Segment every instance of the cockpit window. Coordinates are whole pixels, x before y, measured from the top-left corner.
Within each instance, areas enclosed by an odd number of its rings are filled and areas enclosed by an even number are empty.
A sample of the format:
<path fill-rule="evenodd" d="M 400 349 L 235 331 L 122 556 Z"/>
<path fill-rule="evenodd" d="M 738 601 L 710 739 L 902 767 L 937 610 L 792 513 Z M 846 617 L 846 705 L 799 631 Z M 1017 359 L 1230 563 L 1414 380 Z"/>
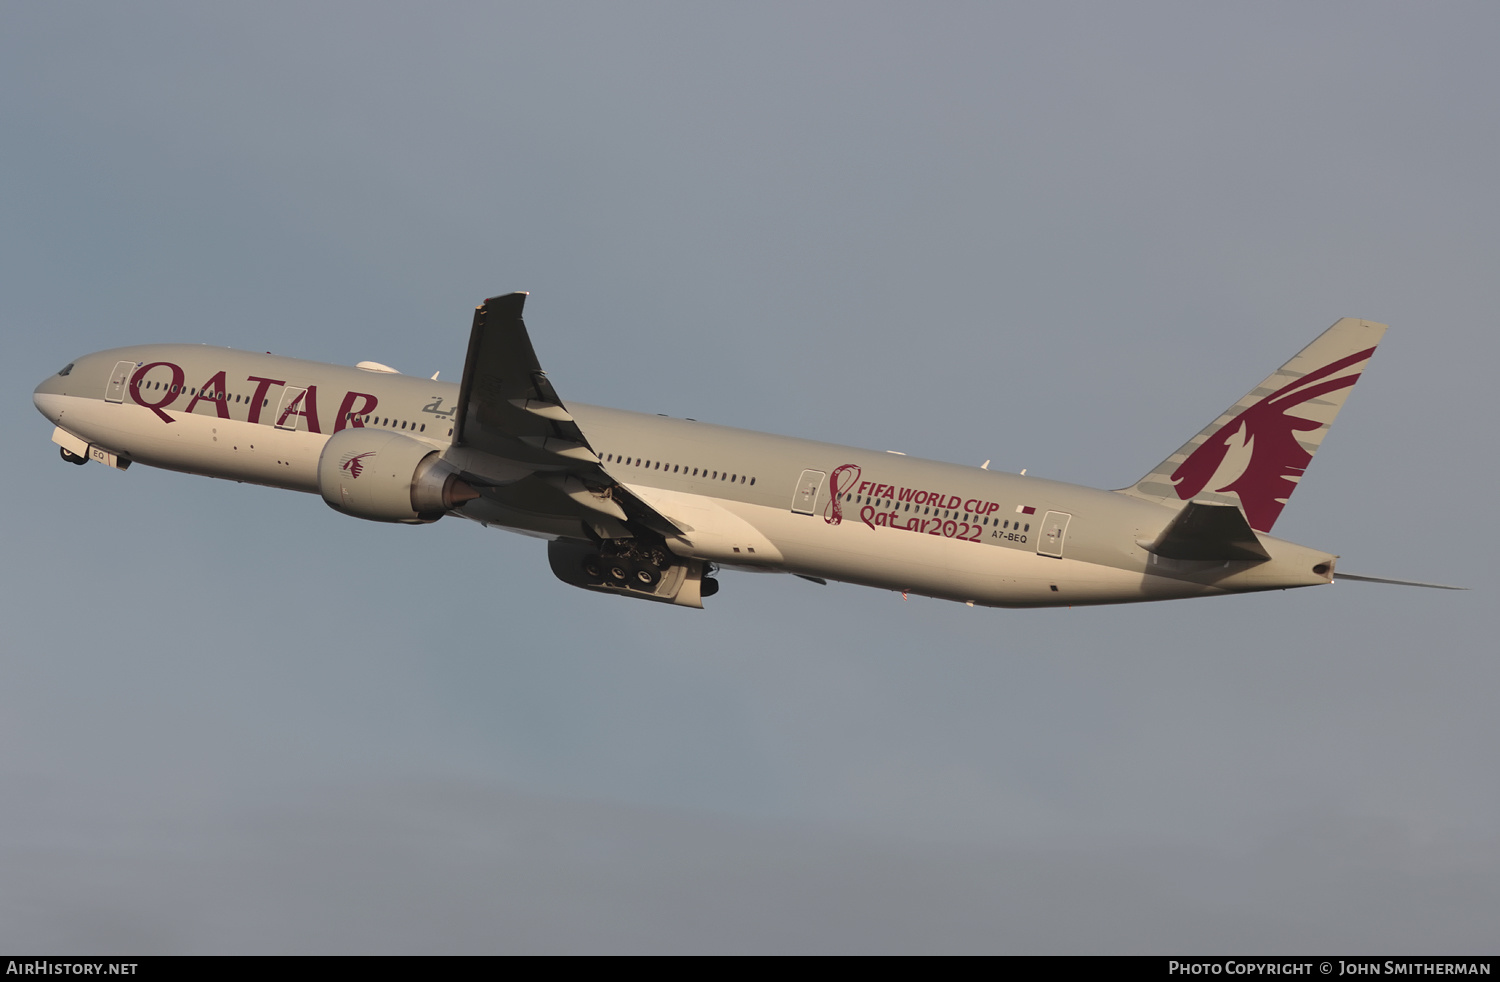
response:
<path fill-rule="evenodd" d="M 70 362 L 60 370 L 57 373 L 58 376 L 68 376 L 74 367 L 74 363 Z"/>

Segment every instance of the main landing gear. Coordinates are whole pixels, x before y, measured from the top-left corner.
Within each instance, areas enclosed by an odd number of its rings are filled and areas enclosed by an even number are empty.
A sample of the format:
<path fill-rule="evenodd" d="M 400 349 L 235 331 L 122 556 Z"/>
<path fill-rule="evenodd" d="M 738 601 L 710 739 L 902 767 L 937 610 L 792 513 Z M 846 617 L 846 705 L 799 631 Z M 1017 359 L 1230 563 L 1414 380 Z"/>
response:
<path fill-rule="evenodd" d="M 586 555 L 582 561 L 583 572 L 592 583 L 648 592 L 654 592 L 662 576 L 672 565 L 672 554 L 660 546 L 645 546 L 630 540 L 618 540 L 605 543 L 599 552 Z"/>
<path fill-rule="evenodd" d="M 652 545 L 635 540 L 613 540 L 602 543 L 599 551 L 588 553 L 581 561 L 582 571 L 591 585 L 601 585 L 650 593 L 655 592 L 662 578 L 672 567 L 675 556 L 661 544 Z M 701 580 L 701 597 L 709 597 L 717 593 L 721 584 L 716 580 L 705 574 Z"/>
<path fill-rule="evenodd" d="M 61 459 L 71 464 L 80 465 L 86 464 L 89 458 L 77 455 L 65 448 L 59 447 Z"/>
<path fill-rule="evenodd" d="M 701 560 L 684 558 L 673 553 L 662 538 L 648 534 L 629 538 L 583 540 L 558 538 L 548 542 L 548 561 L 554 574 L 563 582 L 586 589 L 627 597 L 701 608 L 703 598 L 717 594 L 719 584 L 709 576 L 715 567 Z"/>

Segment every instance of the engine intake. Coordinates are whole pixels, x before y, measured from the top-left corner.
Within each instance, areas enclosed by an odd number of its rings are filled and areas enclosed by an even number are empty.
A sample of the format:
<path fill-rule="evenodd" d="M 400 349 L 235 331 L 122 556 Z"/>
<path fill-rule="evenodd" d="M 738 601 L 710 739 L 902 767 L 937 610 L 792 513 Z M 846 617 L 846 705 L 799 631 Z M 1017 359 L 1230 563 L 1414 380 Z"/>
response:
<path fill-rule="evenodd" d="M 318 463 L 318 486 L 323 499 L 337 511 L 367 520 L 416 524 L 437 521 L 445 512 L 479 496 L 430 445 L 400 434 L 360 427 L 344 429 L 327 439 Z"/>

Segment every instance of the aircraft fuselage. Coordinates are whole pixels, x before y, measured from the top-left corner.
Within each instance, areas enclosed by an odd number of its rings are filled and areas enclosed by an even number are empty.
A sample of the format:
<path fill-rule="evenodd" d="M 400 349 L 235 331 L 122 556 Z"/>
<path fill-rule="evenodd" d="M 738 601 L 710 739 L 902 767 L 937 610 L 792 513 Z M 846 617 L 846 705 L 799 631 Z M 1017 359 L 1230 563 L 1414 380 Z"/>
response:
<path fill-rule="evenodd" d="M 1022 607 L 1134 602 L 1325 584 L 1333 579 L 1333 555 L 1261 535 L 1269 560 L 1171 560 L 1149 549 L 1182 509 L 1107 491 L 1019 475 L 568 401 L 566 411 L 582 430 L 606 473 L 680 527 L 666 542 L 677 556 L 733 568 L 793 573 L 988 606 Z M 428 446 L 483 486 L 484 494 L 449 511 L 468 519 L 550 539 L 590 539 L 601 526 L 525 468 L 513 471 L 453 444 L 460 385 L 398 374 L 199 345 L 167 344 L 118 348 L 85 356 L 35 389 L 35 405 L 58 428 L 54 438 L 67 452 L 119 467 L 133 463 L 318 494 L 320 460 L 330 436 L 351 428 L 389 431 Z"/>

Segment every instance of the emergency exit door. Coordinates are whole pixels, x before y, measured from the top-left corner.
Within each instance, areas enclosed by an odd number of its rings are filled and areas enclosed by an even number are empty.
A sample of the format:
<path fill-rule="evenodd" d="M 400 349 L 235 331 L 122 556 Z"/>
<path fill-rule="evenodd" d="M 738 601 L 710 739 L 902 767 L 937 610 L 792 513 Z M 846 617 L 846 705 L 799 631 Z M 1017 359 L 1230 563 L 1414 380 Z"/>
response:
<path fill-rule="evenodd" d="M 1045 515 L 1037 542 L 1037 551 L 1039 555 L 1057 558 L 1063 558 L 1067 530 L 1071 515 L 1067 513 L 1049 511 Z"/>
<path fill-rule="evenodd" d="M 820 489 L 822 488 L 826 475 L 824 471 L 808 469 L 803 471 L 795 490 L 791 509 L 794 513 L 812 515 L 816 511 Z"/>

